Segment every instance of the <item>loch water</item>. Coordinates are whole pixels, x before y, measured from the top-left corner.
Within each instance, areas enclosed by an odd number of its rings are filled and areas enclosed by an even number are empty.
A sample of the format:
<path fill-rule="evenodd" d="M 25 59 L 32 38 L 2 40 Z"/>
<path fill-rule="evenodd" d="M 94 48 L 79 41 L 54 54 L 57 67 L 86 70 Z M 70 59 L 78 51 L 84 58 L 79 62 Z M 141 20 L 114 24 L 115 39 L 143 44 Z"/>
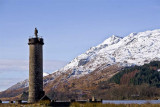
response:
<path fill-rule="evenodd" d="M 160 100 L 103 100 L 102 103 L 105 104 L 109 103 L 114 104 L 148 104 L 146 103 L 155 104 L 160 104 Z"/>
<path fill-rule="evenodd" d="M 102 103 L 105 104 L 109 103 L 114 104 L 148 104 L 146 103 L 155 104 L 160 104 L 160 100 L 103 100 Z M 9 101 L 2 101 L 2 103 L 9 103 Z M 25 103 L 28 101 L 23 101 L 21 102 Z M 15 103 L 15 102 L 16 101 L 12 102 Z"/>

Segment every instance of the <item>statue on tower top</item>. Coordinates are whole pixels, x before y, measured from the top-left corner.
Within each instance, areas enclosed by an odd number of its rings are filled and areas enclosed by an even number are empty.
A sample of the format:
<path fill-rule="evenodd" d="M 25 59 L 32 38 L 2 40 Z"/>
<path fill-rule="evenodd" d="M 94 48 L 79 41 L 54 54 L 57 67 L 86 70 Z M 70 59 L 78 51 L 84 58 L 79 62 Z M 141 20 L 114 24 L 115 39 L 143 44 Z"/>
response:
<path fill-rule="evenodd" d="M 36 39 L 38 36 L 38 31 L 36 27 L 34 32 Z"/>

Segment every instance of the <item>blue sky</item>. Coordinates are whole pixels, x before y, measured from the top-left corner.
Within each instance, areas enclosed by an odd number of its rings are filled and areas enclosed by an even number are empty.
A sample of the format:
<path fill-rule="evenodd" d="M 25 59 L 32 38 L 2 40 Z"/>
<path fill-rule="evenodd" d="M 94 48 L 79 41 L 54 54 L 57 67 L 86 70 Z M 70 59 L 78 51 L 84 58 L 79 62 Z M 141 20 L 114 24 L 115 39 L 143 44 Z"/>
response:
<path fill-rule="evenodd" d="M 22 75 L 18 77 L 23 77 L 24 75 L 28 75 L 28 64 L 22 63 L 28 60 L 29 52 L 28 46 L 27 44 L 29 36 L 34 36 L 34 28 L 37 27 L 39 31 L 39 35 L 43 36 L 45 44 L 44 45 L 44 63 L 46 66 L 44 70 L 46 72 L 50 72 L 63 66 L 77 56 L 84 52 L 91 47 L 97 45 L 102 42 L 110 36 L 114 34 L 115 35 L 123 37 L 126 36 L 132 32 L 138 32 L 147 30 L 158 29 L 160 28 L 160 0 L 0 0 L 0 65 L 0 74 L 1 72 L 0 80 L 8 80 L 8 78 L 13 78 L 13 79 L 10 85 L 29 77 L 19 78 L 18 80 L 16 75 Z M 15 81 L 12 75 L 7 77 L 6 72 L 15 74 L 16 77 Z M 0 89 L 0 91 L 4 89 L 9 86 L 0 82 L 0 84 L 3 88 Z M 50 66 L 47 67 L 48 62 L 50 62 Z M 24 69 L 20 69 L 24 66 Z"/>

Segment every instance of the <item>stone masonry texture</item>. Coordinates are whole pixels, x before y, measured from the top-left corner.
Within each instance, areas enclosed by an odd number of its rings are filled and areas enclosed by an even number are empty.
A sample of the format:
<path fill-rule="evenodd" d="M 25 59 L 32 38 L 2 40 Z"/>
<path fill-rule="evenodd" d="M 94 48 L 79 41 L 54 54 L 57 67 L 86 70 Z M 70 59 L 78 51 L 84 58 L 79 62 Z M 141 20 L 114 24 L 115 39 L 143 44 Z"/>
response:
<path fill-rule="evenodd" d="M 29 41 L 29 69 L 29 92 L 28 103 L 34 103 L 38 101 L 44 96 L 43 85 L 43 46 L 42 48 L 43 44 L 43 39 L 41 38 L 30 38 Z"/>

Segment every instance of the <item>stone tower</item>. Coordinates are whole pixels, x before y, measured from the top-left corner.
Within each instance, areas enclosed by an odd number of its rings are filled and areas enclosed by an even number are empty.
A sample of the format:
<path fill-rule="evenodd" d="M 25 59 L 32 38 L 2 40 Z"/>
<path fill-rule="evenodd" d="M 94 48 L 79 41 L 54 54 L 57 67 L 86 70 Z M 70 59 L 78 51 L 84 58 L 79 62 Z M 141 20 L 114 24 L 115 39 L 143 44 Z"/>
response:
<path fill-rule="evenodd" d="M 44 43 L 43 40 L 43 38 L 38 37 L 38 31 L 35 27 L 35 37 L 29 38 L 29 43 L 28 41 L 29 49 L 29 92 L 28 103 L 34 103 L 40 100 L 44 95 L 45 94 L 43 90 L 43 47 L 42 47 Z"/>

